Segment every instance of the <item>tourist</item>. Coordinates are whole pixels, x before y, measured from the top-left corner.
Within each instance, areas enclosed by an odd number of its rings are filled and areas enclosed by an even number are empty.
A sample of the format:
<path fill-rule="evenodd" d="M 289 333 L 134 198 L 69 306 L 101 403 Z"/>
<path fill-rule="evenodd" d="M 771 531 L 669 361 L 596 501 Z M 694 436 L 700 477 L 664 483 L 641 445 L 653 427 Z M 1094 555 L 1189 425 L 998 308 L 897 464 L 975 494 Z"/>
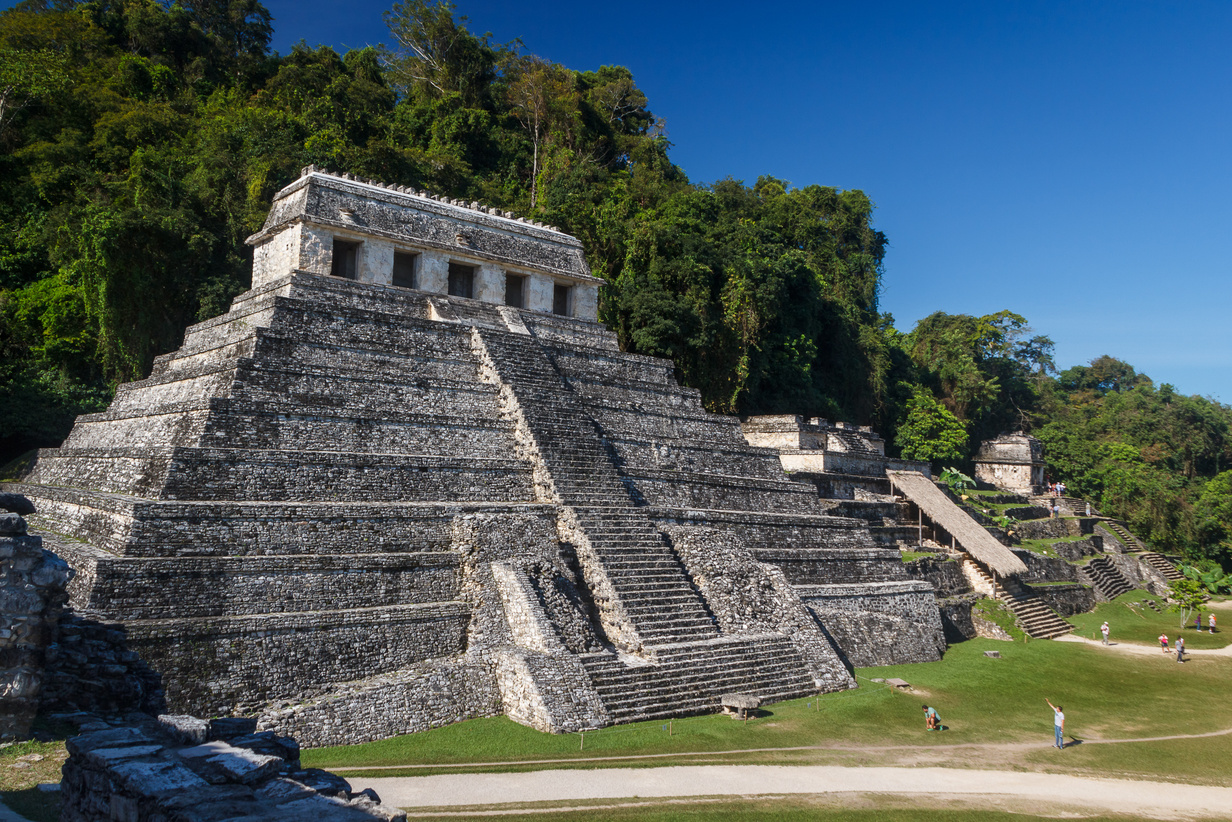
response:
<path fill-rule="evenodd" d="M 1199 612 L 1195 612 L 1195 631 L 1201 633 L 1202 631 L 1201 620 Z"/>
<path fill-rule="evenodd" d="M 1161 634 L 1159 639 L 1161 646 L 1162 652 L 1166 655 L 1169 651 L 1168 644 L 1169 640 L 1166 634 Z"/>
<path fill-rule="evenodd" d="M 1054 746 L 1059 749 L 1064 749 L 1064 744 L 1063 737 L 1065 717 L 1061 706 L 1053 705 L 1047 698 L 1046 701 L 1054 711 L 1054 723 L 1055 741 Z"/>
<path fill-rule="evenodd" d="M 1089 501 L 1087 501 L 1086 504 L 1086 516 L 1089 517 L 1091 516 L 1091 506 Z"/>
<path fill-rule="evenodd" d="M 926 723 L 926 730 L 940 730 L 940 724 L 939 717 L 934 708 L 927 705 L 922 706 L 924 712 Z"/>
<path fill-rule="evenodd" d="M 1109 625 L 1106 620 L 1102 625 L 1100 630 L 1101 630 L 1104 645 L 1109 645 L 1109 637 L 1110 629 Z"/>
<path fill-rule="evenodd" d="M 1176 644 L 1176 660 L 1179 664 L 1184 662 L 1184 641 L 1183 637 L 1178 637 Z"/>
<path fill-rule="evenodd" d="M 1063 497 L 1067 489 L 1066 485 L 1062 480 L 1058 484 L 1058 496 Z"/>
<path fill-rule="evenodd" d="M 1216 616 L 1212 611 L 1209 615 L 1208 623 L 1209 627 L 1209 633 L 1214 634 L 1216 631 Z"/>

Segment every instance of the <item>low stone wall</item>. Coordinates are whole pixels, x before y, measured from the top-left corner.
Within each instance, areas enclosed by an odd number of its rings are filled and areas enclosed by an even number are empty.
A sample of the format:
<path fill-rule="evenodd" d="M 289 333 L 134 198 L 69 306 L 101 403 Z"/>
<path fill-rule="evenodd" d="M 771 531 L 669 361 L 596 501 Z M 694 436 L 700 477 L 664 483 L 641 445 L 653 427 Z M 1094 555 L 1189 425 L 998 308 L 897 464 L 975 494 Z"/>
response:
<path fill-rule="evenodd" d="M 972 618 L 972 604 L 982 596 L 978 594 L 966 594 L 941 600 L 938 604 L 939 611 L 946 641 L 951 644 L 974 638 L 978 635 Z"/>
<path fill-rule="evenodd" d="M 932 585 L 938 598 L 946 598 L 970 592 L 972 588 L 963 574 L 959 562 L 944 555 L 935 557 L 924 557 L 903 564 L 909 577 L 925 581 Z"/>
<path fill-rule="evenodd" d="M 1069 616 L 1090 611 L 1094 608 L 1097 600 L 1095 591 L 1089 586 L 1078 583 L 1068 584 L 1062 583 L 1049 585 L 1037 585 L 1029 586 L 1031 591 L 1037 595 L 1046 605 L 1063 617 Z"/>
<path fill-rule="evenodd" d="M 323 770 L 300 768 L 298 743 L 294 739 L 255 731 L 255 722 L 241 719 L 202 720 L 189 716 L 152 717 L 136 713 L 117 725 L 86 716 L 68 717 L 93 730 L 67 740 L 69 756 L 63 767 L 61 818 L 62 822 L 123 822 L 260 819 L 269 822 L 363 822 L 373 820 L 404 822 L 406 813 L 382 806 L 374 791 L 353 793 L 347 781 Z"/>
<path fill-rule="evenodd" d="M 0 555 L 0 741 L 7 742 L 26 738 L 37 710 L 39 695 L 45 679 L 45 649 L 53 640 L 60 612 L 67 598 L 65 588 L 71 573 L 66 563 L 43 549 L 41 539 L 27 534 L 25 520 L 17 513 L 8 511 L 9 506 L 29 510 L 28 502 L 23 505 L 21 498 L 4 495 L 0 502 Z"/>
<path fill-rule="evenodd" d="M 57 640 L 46 648 L 46 676 L 39 708 L 44 712 L 88 712 L 120 716 L 132 711 L 160 712 L 165 706 L 161 680 L 129 645 L 125 629 L 117 624 L 94 621 L 67 611 L 60 618 Z"/>
<path fill-rule="evenodd" d="M 1066 582 L 1075 582 L 1079 581 L 1078 568 L 1074 565 L 1060 558 L 1051 557 L 1023 549 L 1012 549 L 1014 554 L 1020 558 L 1027 567 L 1028 571 L 1026 575 L 1021 575 L 1020 580 L 1025 583 Z"/>
<path fill-rule="evenodd" d="M 1063 517 L 1065 518 L 1045 518 L 1020 522 L 1015 528 L 1017 536 L 1023 539 L 1055 539 L 1092 533 L 1099 521 L 1095 519 Z"/>

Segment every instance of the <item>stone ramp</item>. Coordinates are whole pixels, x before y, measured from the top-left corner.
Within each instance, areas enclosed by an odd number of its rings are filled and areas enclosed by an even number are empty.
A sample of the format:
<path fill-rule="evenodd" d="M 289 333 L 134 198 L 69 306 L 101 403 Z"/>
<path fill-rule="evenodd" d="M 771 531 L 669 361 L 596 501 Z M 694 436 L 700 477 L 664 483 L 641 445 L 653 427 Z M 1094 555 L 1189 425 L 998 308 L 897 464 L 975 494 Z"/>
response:
<path fill-rule="evenodd" d="M 681 563 L 645 514 L 638 511 L 600 438 L 600 432 L 565 383 L 541 345 L 530 336 L 475 328 L 473 335 L 494 376 L 508 390 L 512 414 L 519 419 L 539 461 L 538 472 L 570 514 L 577 531 L 579 558 L 593 591 L 608 638 L 625 648 L 639 652 L 649 645 L 717 637 L 717 629 Z"/>
<path fill-rule="evenodd" d="M 932 520 L 953 536 L 966 552 L 981 564 L 1003 577 L 1028 573 L 1025 564 L 943 493 L 930 479 L 916 472 L 904 471 L 887 471 L 887 476 L 895 490 L 903 494 L 914 503 Z"/>
<path fill-rule="evenodd" d="M 776 633 L 682 644 L 657 649 L 657 662 L 653 664 L 628 664 L 612 653 L 583 655 L 580 659 L 613 721 L 621 723 L 718 711 L 722 694 L 736 692 L 758 695 L 764 704 L 817 693 L 817 685 L 807 672 L 807 667 L 787 638 Z"/>

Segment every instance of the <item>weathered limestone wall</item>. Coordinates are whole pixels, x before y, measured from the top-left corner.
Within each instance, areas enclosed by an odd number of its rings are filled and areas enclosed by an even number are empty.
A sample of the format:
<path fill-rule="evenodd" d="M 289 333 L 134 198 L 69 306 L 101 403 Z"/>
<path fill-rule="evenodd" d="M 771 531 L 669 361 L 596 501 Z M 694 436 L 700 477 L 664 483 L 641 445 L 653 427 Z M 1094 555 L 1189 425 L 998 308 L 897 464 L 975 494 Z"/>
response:
<path fill-rule="evenodd" d="M 29 511 L 28 502 L 12 495 L 0 495 L 0 741 L 9 742 L 26 738 L 38 707 L 38 699 L 46 678 L 45 648 L 53 641 L 61 608 L 66 600 L 65 587 L 71 573 L 67 564 L 42 548 L 40 537 L 28 535 L 25 519 L 9 508 Z"/>
<path fill-rule="evenodd" d="M 960 563 L 951 557 L 939 556 L 937 557 L 923 557 L 904 564 L 908 577 L 925 581 L 932 585 L 938 599 L 947 598 L 971 592 L 970 585 L 962 572 Z"/>
<path fill-rule="evenodd" d="M 913 581 L 889 582 L 872 585 L 826 585 L 796 586 L 797 592 L 851 665 L 858 667 L 939 660 L 945 648 L 944 634 L 934 592 L 928 583 Z"/>

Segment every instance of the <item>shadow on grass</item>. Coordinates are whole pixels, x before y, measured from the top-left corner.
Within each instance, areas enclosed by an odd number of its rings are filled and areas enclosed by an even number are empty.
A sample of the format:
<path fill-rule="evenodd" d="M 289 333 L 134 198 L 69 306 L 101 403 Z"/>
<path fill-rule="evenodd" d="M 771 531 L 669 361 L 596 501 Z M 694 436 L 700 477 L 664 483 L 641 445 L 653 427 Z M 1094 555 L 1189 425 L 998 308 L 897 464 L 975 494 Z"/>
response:
<path fill-rule="evenodd" d="M 16 813 L 34 822 L 57 822 L 60 818 L 60 792 L 45 792 L 32 787 L 25 789 L 0 791 L 0 802 Z"/>

